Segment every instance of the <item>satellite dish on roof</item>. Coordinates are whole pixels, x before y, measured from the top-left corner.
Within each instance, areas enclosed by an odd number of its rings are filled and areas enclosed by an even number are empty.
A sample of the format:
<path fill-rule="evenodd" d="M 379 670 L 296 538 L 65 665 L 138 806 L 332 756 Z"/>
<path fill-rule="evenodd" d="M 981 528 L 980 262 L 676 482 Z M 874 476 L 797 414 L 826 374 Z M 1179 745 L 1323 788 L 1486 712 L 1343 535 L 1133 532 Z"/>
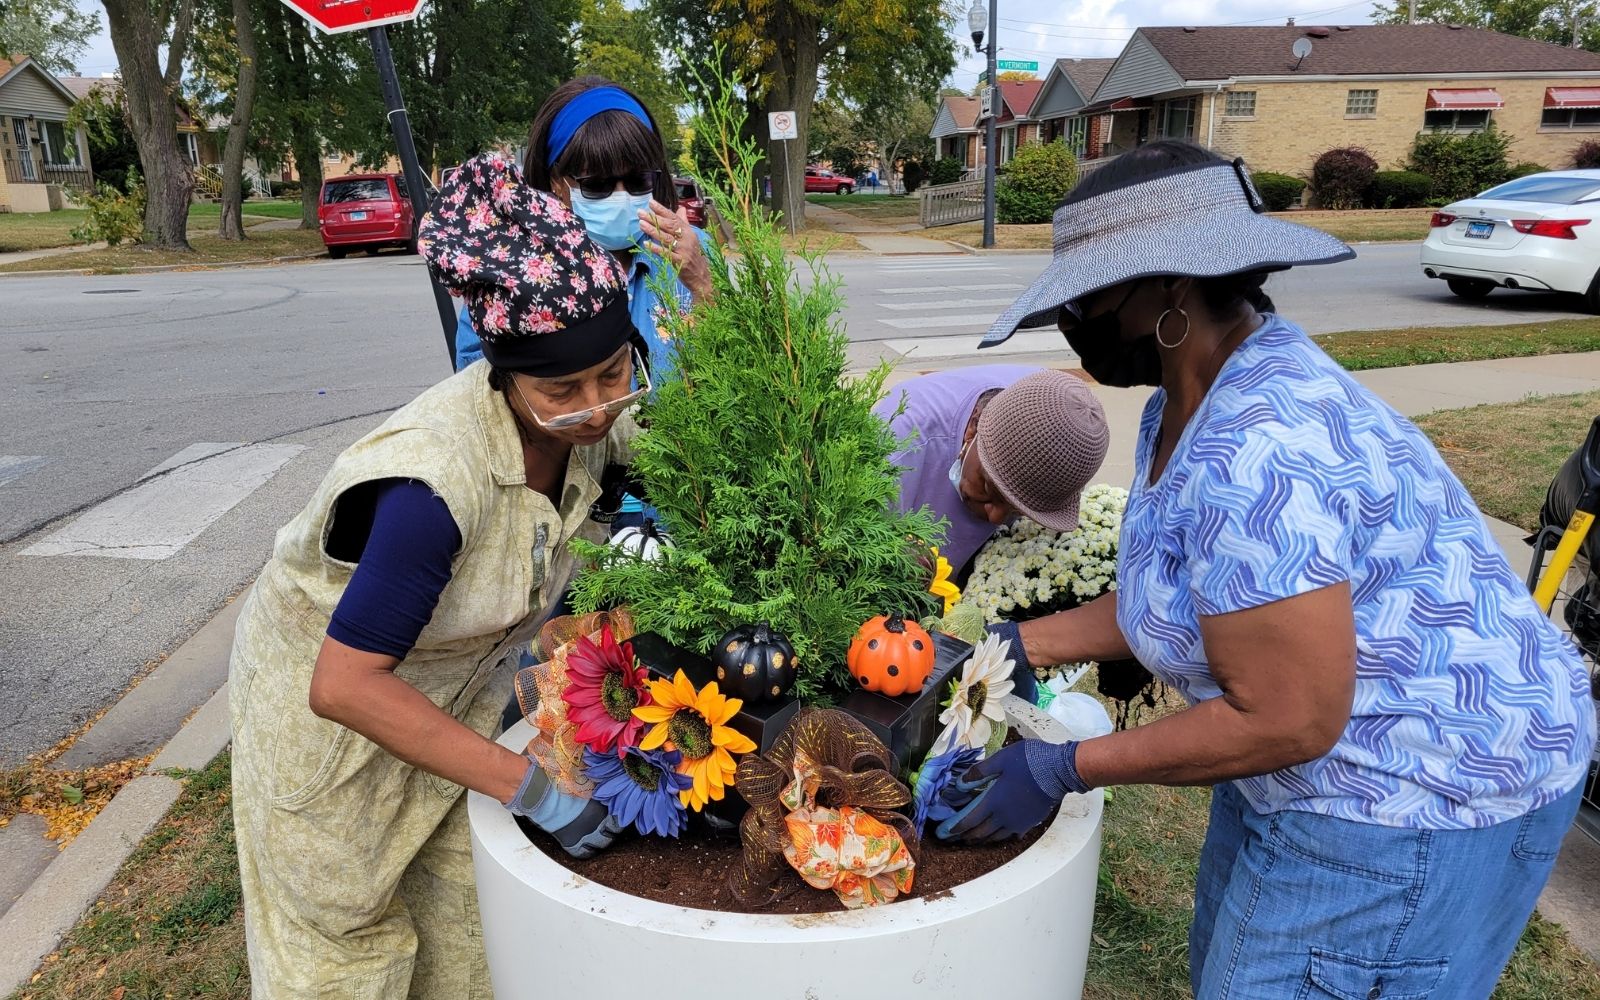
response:
<path fill-rule="evenodd" d="M 1297 59 L 1295 69 L 1298 69 L 1305 58 L 1312 52 L 1313 44 L 1310 38 L 1302 37 L 1296 40 L 1292 47 L 1292 53 Z"/>

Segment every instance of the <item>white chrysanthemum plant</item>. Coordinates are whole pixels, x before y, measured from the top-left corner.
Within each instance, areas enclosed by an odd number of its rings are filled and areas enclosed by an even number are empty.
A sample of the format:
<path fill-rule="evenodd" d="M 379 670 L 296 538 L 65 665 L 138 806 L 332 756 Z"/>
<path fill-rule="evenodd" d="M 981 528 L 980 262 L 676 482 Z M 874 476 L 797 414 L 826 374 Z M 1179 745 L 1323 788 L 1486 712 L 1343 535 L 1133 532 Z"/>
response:
<path fill-rule="evenodd" d="M 1027 620 L 1081 605 L 1116 589 L 1117 546 L 1127 490 L 1098 483 L 1088 488 L 1080 501 L 1079 526 L 1071 532 L 1056 532 L 1025 518 L 999 530 L 978 555 L 961 601 L 976 605 L 988 623 L 1010 620 Z M 1035 667 L 1042 681 L 1081 664 L 1068 664 Z"/>
<path fill-rule="evenodd" d="M 1013 690 L 1014 660 L 1009 657 L 1010 642 L 991 634 L 977 644 L 971 656 L 963 666 L 960 677 L 951 681 L 951 700 L 938 719 L 944 726 L 929 752 L 930 759 L 953 750 L 976 749 L 992 752 L 1004 743 L 1008 728 L 1001 700 Z"/>

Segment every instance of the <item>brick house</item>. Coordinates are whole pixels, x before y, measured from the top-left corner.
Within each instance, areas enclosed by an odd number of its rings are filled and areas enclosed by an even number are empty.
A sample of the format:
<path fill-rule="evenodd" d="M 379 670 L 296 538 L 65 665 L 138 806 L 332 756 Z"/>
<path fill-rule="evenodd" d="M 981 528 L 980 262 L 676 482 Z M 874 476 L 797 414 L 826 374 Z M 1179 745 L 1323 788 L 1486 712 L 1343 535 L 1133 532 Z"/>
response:
<path fill-rule="evenodd" d="M 1423 130 L 1475 131 L 1490 121 L 1512 138 L 1511 159 L 1556 168 L 1569 167 L 1572 150 L 1585 138 L 1600 138 L 1600 54 L 1477 29 L 1428 24 L 1309 27 L 1292 25 L 1271 27 L 1141 27 L 1134 34 L 1081 114 L 1100 120 L 1087 152 L 1091 158 L 1113 155 L 1160 137 L 1186 138 L 1247 161 L 1255 169 L 1305 176 L 1316 156 L 1330 148 L 1355 145 L 1366 148 L 1385 170 L 1397 168 L 1406 160 L 1416 135 Z M 1304 58 L 1296 57 L 1294 46 L 1303 39 L 1311 46 Z"/>
<path fill-rule="evenodd" d="M 42 212 L 62 209 L 64 192 L 74 190 L 92 190 L 92 174 L 87 143 L 82 129 L 69 130 L 65 122 L 76 99 L 58 80 L 25 55 L 13 61 L 0 58 L 0 212 Z"/>
<path fill-rule="evenodd" d="M 1082 159 L 1091 143 L 1095 143 L 1100 117 L 1082 113 L 1116 61 L 1112 59 L 1064 59 L 1057 59 L 1045 77 L 1027 116 L 1038 123 L 1038 140 L 1046 143 L 1064 138 L 1076 154 Z"/>
<path fill-rule="evenodd" d="M 985 126 L 980 117 L 980 98 L 967 96 L 948 96 L 941 99 L 930 135 L 935 141 L 936 158 L 953 157 L 962 161 L 968 171 L 980 170 L 984 162 Z M 996 121 L 996 134 L 999 151 L 998 164 L 1006 163 L 1020 145 L 1040 140 L 1040 123 L 1031 116 L 1032 109 L 1047 81 L 1031 80 L 1002 82 L 1003 107 Z"/>

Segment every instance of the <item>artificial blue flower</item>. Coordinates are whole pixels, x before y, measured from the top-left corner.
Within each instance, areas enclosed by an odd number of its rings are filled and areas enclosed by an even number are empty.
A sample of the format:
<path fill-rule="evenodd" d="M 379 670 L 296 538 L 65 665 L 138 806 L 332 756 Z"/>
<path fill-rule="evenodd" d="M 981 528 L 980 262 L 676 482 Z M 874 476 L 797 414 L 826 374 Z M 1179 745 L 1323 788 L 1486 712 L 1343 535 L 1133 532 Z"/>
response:
<path fill-rule="evenodd" d="M 984 749 L 961 747 L 927 758 L 916 778 L 914 825 L 920 837 L 927 821 L 940 822 L 954 815 L 954 811 L 939 795 L 950 783 L 983 758 Z"/>
<path fill-rule="evenodd" d="M 584 761 L 588 776 L 596 786 L 592 797 L 604 805 L 620 826 L 632 825 L 642 834 L 677 837 L 685 827 L 688 818 L 679 794 L 692 786 L 693 778 L 677 771 L 682 758 L 680 752 L 657 749 L 646 751 L 630 746 L 624 754 L 599 753 L 585 747 Z"/>

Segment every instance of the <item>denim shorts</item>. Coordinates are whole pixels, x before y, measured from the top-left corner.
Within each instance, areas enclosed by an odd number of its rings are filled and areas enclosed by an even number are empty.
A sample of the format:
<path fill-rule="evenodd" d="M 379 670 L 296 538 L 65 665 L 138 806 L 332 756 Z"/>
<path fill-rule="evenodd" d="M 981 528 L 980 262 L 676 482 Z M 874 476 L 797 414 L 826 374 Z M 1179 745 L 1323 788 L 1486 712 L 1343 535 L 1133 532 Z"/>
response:
<path fill-rule="evenodd" d="M 1200 860 L 1190 938 L 1191 983 L 1197 1000 L 1383 1000 L 1485 1000 L 1491 995 L 1547 879 L 1579 804 L 1581 789 L 1512 821 L 1472 830 L 1410 830 L 1355 822 L 1303 812 L 1257 813 L 1230 783 L 1214 787 L 1209 829 Z"/>

